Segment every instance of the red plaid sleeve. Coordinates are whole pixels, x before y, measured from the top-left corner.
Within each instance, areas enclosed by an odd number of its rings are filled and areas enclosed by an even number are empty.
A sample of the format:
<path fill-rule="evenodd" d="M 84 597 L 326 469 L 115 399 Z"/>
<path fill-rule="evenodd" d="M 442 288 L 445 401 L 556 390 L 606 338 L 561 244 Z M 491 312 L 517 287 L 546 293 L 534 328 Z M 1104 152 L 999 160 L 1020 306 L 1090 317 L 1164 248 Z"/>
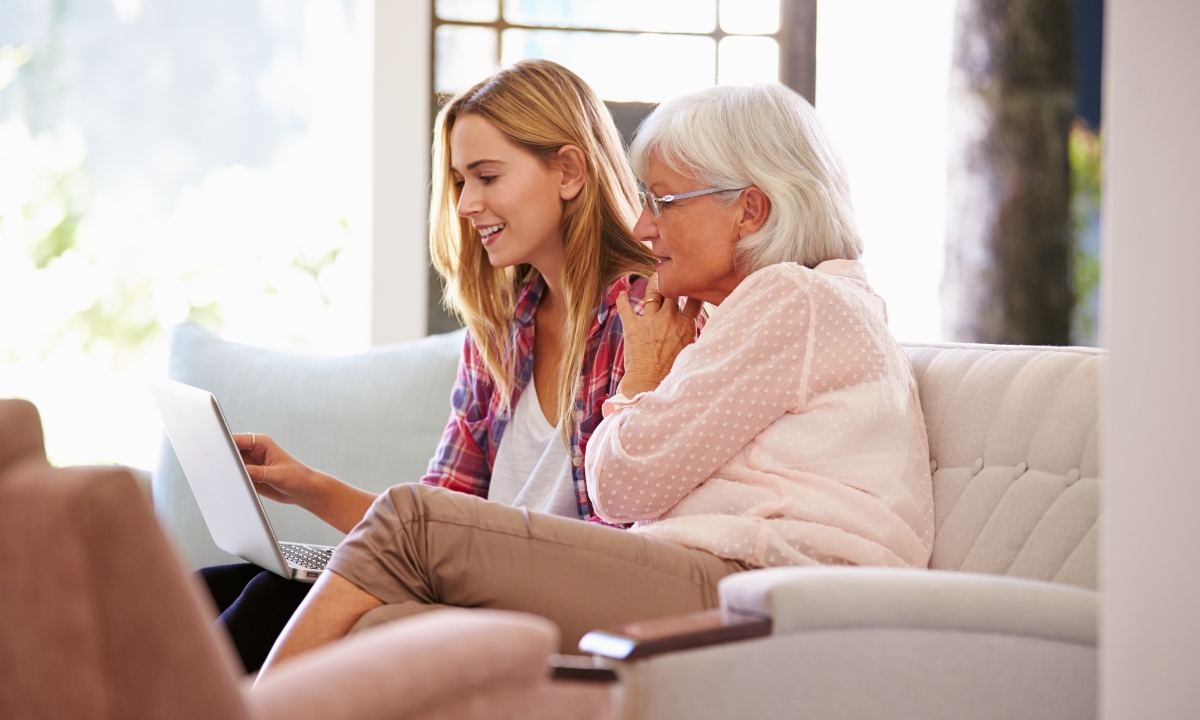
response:
<path fill-rule="evenodd" d="M 437 450 L 420 482 L 486 498 L 491 476 L 489 429 L 489 408 L 494 390 L 493 384 L 471 335 L 467 333 L 451 398 L 452 410 Z"/>

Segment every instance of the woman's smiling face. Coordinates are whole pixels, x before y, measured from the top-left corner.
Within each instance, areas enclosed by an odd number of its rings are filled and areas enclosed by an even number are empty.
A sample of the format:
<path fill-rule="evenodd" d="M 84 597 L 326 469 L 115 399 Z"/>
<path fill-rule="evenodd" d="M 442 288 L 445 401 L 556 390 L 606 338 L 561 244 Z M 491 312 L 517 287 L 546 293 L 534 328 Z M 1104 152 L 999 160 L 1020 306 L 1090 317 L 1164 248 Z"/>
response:
<path fill-rule="evenodd" d="M 562 232 L 563 200 L 563 168 L 545 162 L 526 149 L 514 143 L 486 119 L 473 113 L 457 118 L 450 135 L 451 167 L 456 185 L 459 189 L 458 214 L 469 220 L 480 235 L 492 267 L 505 267 L 528 263 L 540 268 L 557 266 L 562 254 Z"/>

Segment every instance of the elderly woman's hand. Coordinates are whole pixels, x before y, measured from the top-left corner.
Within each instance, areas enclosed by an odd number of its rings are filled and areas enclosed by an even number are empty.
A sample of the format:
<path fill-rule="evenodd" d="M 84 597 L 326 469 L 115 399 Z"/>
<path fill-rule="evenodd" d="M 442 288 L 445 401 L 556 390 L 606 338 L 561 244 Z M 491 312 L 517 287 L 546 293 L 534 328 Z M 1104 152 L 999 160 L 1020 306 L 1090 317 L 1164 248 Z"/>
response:
<path fill-rule="evenodd" d="M 620 385 L 620 392 L 627 397 L 655 389 L 670 371 L 678 354 L 696 339 L 696 321 L 703 304 L 699 299 L 689 298 L 681 311 L 675 300 L 666 299 L 658 291 L 657 274 L 651 277 L 646 293 L 641 317 L 635 313 L 625 292 L 617 297 L 617 307 L 624 331 L 625 374 Z"/>

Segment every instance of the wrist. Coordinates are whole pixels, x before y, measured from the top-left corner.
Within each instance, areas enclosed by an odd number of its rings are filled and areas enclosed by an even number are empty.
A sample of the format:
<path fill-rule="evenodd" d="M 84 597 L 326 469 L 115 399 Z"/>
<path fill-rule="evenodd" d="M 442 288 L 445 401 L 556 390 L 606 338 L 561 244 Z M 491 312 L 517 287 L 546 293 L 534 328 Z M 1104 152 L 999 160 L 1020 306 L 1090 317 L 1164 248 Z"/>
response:
<path fill-rule="evenodd" d="M 302 507 L 315 515 L 323 518 L 330 508 L 337 505 L 336 499 L 344 484 L 334 476 L 312 469 L 308 485 L 310 489 L 303 499 Z"/>
<path fill-rule="evenodd" d="M 656 380 L 649 378 L 626 374 L 619 385 L 619 392 L 627 398 L 631 398 L 643 392 L 647 392 L 655 390 L 660 385 L 660 380 Z"/>

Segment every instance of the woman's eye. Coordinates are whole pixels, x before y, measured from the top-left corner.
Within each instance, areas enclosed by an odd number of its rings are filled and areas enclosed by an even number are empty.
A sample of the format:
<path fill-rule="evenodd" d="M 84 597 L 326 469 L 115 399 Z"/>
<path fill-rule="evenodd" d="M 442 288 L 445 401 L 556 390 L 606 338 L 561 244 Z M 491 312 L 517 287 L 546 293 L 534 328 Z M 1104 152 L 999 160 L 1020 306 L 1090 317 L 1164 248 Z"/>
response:
<path fill-rule="evenodd" d="M 480 176 L 480 180 L 486 185 L 490 185 L 495 180 L 497 176 Z"/>
<path fill-rule="evenodd" d="M 459 180 L 454 182 L 454 186 L 457 190 L 461 191 L 463 188 L 465 183 L 463 180 Z"/>

